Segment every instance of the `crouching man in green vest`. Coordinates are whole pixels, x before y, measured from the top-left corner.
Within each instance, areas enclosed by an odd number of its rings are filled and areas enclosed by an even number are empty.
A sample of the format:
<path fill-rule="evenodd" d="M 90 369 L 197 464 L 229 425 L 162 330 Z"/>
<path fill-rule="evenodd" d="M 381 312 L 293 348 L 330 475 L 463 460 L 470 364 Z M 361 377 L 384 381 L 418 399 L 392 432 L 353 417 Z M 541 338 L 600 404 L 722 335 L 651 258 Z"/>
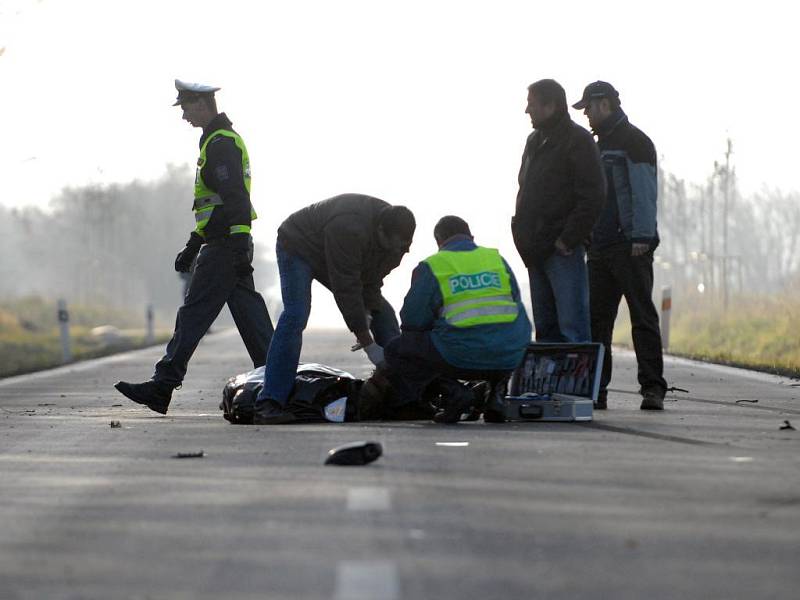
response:
<path fill-rule="evenodd" d="M 462 413 L 468 411 L 473 398 L 456 380 L 498 380 L 506 377 L 518 366 L 531 339 L 531 325 L 520 298 L 520 292 L 513 272 L 497 250 L 475 245 L 467 222 L 456 216 L 444 216 L 434 227 L 434 236 L 440 251 L 420 263 L 413 272 L 411 287 L 405 298 L 401 313 L 401 334 L 385 346 L 386 375 L 392 388 L 385 411 L 389 413 L 410 414 L 415 412 L 412 407 L 420 405 L 422 393 L 431 383 L 449 391 L 443 396 L 444 406 L 434 416 L 434 421 L 445 423 L 457 421 Z"/>
<path fill-rule="evenodd" d="M 250 199 L 250 164 L 246 146 L 225 113 L 218 113 L 214 93 L 220 88 L 175 80 L 178 96 L 174 106 L 181 106 L 184 120 L 194 127 L 202 128 L 194 191 L 193 208 L 196 226 L 186 245 L 175 260 L 175 271 L 188 273 L 196 257 L 196 264 L 183 305 L 178 312 L 173 336 L 167 346 L 165 355 L 156 365 L 152 379 L 143 383 L 118 382 L 115 386 L 126 397 L 159 413 L 166 415 L 173 390 L 181 385 L 193 352 L 226 303 L 229 308 L 254 367 L 264 366 L 273 330 L 264 300 L 255 289 L 252 271 L 253 246 L 250 233 L 252 220 L 257 218 Z"/>

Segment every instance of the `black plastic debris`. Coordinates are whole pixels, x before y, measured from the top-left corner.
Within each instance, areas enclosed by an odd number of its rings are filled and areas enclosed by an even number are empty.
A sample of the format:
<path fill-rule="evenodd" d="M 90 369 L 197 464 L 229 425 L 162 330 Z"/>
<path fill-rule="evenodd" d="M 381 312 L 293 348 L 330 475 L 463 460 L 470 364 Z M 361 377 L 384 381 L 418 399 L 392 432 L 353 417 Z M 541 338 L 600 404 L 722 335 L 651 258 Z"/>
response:
<path fill-rule="evenodd" d="M 789 420 L 784 420 L 784 424 L 780 426 L 779 430 L 796 430 L 794 426 L 791 424 Z"/>
<path fill-rule="evenodd" d="M 734 402 L 738 404 L 741 403 L 757 403 L 760 401 L 757 399 L 739 399 L 741 400 L 737 400 Z"/>
<path fill-rule="evenodd" d="M 121 428 L 121 422 L 117 420 L 112 420 L 110 423 L 110 427 L 113 428 Z"/>
<path fill-rule="evenodd" d="M 342 445 L 329 451 L 328 456 L 325 462 L 326 465 L 339 465 L 348 466 L 365 465 L 374 461 L 382 455 L 382 447 L 380 443 L 367 441 L 359 441 Z"/>
<path fill-rule="evenodd" d="M 174 458 L 181 459 L 200 458 L 204 458 L 204 451 L 200 450 L 202 451 L 196 452 L 179 452 L 172 457 Z"/>

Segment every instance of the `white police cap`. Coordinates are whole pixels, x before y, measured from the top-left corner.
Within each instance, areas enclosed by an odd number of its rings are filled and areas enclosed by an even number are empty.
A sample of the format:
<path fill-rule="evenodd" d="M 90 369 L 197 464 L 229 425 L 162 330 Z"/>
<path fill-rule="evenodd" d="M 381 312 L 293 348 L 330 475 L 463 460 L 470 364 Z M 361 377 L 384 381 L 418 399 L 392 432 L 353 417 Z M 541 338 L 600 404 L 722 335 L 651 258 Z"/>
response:
<path fill-rule="evenodd" d="M 179 105 L 184 101 L 197 99 L 203 95 L 210 94 L 212 95 L 221 88 L 203 84 L 182 81 L 178 79 L 175 79 L 175 86 L 178 91 L 178 95 L 173 106 Z"/>

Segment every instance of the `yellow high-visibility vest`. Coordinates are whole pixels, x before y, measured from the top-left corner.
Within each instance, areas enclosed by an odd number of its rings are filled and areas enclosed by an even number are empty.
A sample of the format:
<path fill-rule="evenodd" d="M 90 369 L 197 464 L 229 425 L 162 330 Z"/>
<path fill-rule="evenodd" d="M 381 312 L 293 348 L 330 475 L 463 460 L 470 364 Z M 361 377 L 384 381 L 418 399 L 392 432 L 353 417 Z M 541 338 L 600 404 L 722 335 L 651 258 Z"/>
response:
<path fill-rule="evenodd" d="M 249 156 L 243 140 L 237 133 L 229 130 L 220 129 L 211 133 L 202 145 L 197 163 L 194 191 L 194 203 L 193 208 L 195 215 L 197 233 L 204 237 L 204 230 L 210 219 L 215 207 L 223 204 L 222 198 L 207 186 L 202 177 L 202 169 L 206 163 L 206 150 L 209 143 L 214 137 L 220 135 L 232 138 L 241 152 L 243 177 L 246 189 L 249 195 L 251 184 L 251 180 Z M 243 224 L 235 224 L 230 226 L 229 234 L 244 233 L 250 233 L 250 226 Z M 251 204 L 251 220 L 257 219 L 257 215 Z"/>
<path fill-rule="evenodd" d="M 470 327 L 487 324 L 504 323 L 511 323 L 517 318 L 519 310 L 517 303 L 513 300 L 510 276 L 497 249 L 478 247 L 470 251 L 441 251 L 425 260 L 437 280 L 444 301 L 439 316 L 454 327 Z"/>

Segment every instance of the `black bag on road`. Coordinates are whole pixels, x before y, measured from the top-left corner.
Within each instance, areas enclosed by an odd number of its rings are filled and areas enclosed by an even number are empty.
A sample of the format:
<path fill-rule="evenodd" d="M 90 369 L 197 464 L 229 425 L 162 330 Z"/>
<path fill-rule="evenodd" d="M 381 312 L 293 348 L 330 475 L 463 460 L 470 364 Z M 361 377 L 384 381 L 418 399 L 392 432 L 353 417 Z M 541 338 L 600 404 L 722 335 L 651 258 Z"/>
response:
<path fill-rule="evenodd" d="M 358 410 L 359 396 L 363 381 L 344 371 L 316 363 L 306 363 L 298 366 L 294 387 L 288 401 L 288 407 L 300 422 L 350 422 L 359 420 Z M 262 366 L 229 379 L 223 390 L 222 399 L 219 407 L 223 412 L 223 417 L 232 424 L 252 424 L 254 402 L 263 386 L 265 367 Z"/>

